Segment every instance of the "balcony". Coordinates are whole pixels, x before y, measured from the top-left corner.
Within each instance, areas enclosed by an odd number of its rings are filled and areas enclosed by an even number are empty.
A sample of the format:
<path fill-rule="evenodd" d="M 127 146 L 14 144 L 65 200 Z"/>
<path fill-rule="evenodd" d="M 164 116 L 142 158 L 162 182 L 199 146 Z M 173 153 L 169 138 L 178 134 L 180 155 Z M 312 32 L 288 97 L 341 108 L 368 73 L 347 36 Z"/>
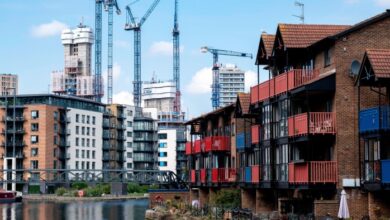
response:
<path fill-rule="evenodd" d="M 245 149 L 245 133 L 238 133 L 236 136 L 236 146 L 237 150 L 241 150 Z"/>
<path fill-rule="evenodd" d="M 198 154 L 196 153 L 201 153 L 201 140 L 196 140 L 194 143 L 193 149 L 193 153 Z"/>
<path fill-rule="evenodd" d="M 3 134 L 7 133 L 11 134 L 15 133 L 16 134 L 24 134 L 25 132 L 26 131 L 22 128 L 12 129 L 14 128 L 9 128 L 6 130 L 4 129 L 3 128 L 1 133 Z"/>
<path fill-rule="evenodd" d="M 367 161 L 363 162 L 364 182 L 366 184 L 371 184 L 375 183 L 380 184 L 390 184 L 390 159 L 385 159 L 387 160 Z"/>
<path fill-rule="evenodd" d="M 191 170 L 190 173 L 190 181 L 191 183 L 195 183 L 196 181 L 196 175 L 195 170 Z"/>
<path fill-rule="evenodd" d="M 228 136 L 210 136 L 212 137 L 207 137 L 203 139 L 202 149 L 206 152 L 215 151 L 229 151 L 230 149 L 230 141 Z"/>
<path fill-rule="evenodd" d="M 191 142 L 187 142 L 185 145 L 185 153 L 186 155 L 190 155 L 192 152 L 192 143 Z"/>
<path fill-rule="evenodd" d="M 251 167 L 251 173 L 252 179 L 252 183 L 259 183 L 260 181 L 260 166 L 258 165 L 254 165 L 252 166 Z"/>
<path fill-rule="evenodd" d="M 200 172 L 200 177 L 201 183 L 206 183 L 207 179 L 207 173 L 206 169 L 201 169 Z"/>
<path fill-rule="evenodd" d="M 390 129 L 390 106 L 378 106 L 376 107 L 367 109 L 360 111 L 359 116 L 359 132 L 362 133 L 371 133 L 383 131 L 389 131 Z"/>
<path fill-rule="evenodd" d="M 3 116 L 1 120 L 2 122 L 7 121 L 17 121 L 21 122 L 26 120 L 25 119 L 24 116 L 18 115 L 20 116 L 12 117 L 14 116 L 9 116 L 5 117 Z"/>
<path fill-rule="evenodd" d="M 26 143 L 23 141 L 16 141 L 15 144 L 16 147 L 22 147 L 26 146 Z M 13 142 L 9 141 L 7 141 L 7 147 L 9 146 L 13 146 Z M 5 142 L 2 142 L 0 146 L 3 147 L 5 147 Z"/>
<path fill-rule="evenodd" d="M 319 70 L 294 69 L 286 72 L 275 77 L 251 88 L 251 104 L 254 104 L 258 102 L 261 102 L 267 99 L 287 92 L 291 90 L 301 86 L 311 81 L 319 78 Z"/>
<path fill-rule="evenodd" d="M 259 125 L 252 125 L 251 128 L 251 143 L 254 144 L 258 144 L 260 142 L 261 132 L 261 126 Z"/>
<path fill-rule="evenodd" d="M 300 136 L 310 134 L 336 134 L 335 117 L 335 113 L 331 112 L 311 112 L 309 113 L 304 113 L 293 116 L 288 118 L 288 134 L 290 137 L 295 136 Z"/>
<path fill-rule="evenodd" d="M 211 171 L 211 177 L 212 183 L 231 183 L 236 182 L 236 176 L 237 174 L 236 169 L 232 168 L 212 168 Z"/>
<path fill-rule="evenodd" d="M 288 182 L 291 184 L 325 184 L 330 183 L 334 184 L 337 183 L 337 162 L 333 161 L 311 161 L 313 162 L 293 163 L 289 163 Z"/>

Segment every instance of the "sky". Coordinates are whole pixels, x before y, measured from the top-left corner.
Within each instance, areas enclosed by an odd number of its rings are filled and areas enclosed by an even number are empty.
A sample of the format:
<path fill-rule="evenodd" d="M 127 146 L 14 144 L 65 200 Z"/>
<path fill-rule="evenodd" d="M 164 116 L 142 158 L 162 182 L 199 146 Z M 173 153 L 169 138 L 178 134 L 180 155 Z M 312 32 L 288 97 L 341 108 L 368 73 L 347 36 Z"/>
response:
<path fill-rule="evenodd" d="M 294 0 L 179 0 L 179 20 L 181 51 L 181 84 L 183 109 L 190 118 L 211 110 L 211 79 L 212 54 L 200 54 L 200 47 L 205 46 L 221 49 L 252 53 L 256 57 L 260 33 L 265 32 L 274 34 L 278 23 L 300 23 L 299 19 L 293 16 L 301 13 L 300 8 L 294 6 Z M 50 86 L 50 73 L 55 70 L 62 70 L 64 65 L 60 34 L 63 29 L 76 27 L 82 21 L 89 26 L 94 27 L 95 0 L 0 0 L 0 73 L 11 73 L 19 75 L 19 93 L 24 94 L 48 93 Z M 142 31 L 142 81 L 150 81 L 154 74 L 159 80 L 172 80 L 172 36 L 174 0 L 161 0 L 155 10 L 144 24 Z M 305 6 L 305 23 L 318 24 L 354 24 L 382 12 L 390 7 L 390 0 L 300 0 Z M 132 104 L 133 58 L 133 32 L 123 31 L 126 20 L 125 6 L 135 0 L 118 0 L 122 14 L 114 16 L 114 103 Z M 246 72 L 246 91 L 257 82 L 255 59 L 220 56 L 220 62 L 224 64 L 235 64 Z M 105 75 L 107 63 L 107 13 L 103 15 L 103 74 Z M 141 0 L 131 6 L 136 18 L 141 18 L 153 0 Z M 260 81 L 266 80 L 266 74 L 262 71 Z"/>

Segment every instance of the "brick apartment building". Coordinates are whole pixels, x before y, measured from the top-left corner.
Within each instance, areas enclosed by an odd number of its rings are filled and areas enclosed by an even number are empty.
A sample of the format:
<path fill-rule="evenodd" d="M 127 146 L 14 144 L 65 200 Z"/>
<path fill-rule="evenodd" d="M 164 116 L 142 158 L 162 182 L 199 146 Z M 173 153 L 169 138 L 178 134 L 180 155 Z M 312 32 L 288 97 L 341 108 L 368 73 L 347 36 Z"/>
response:
<path fill-rule="evenodd" d="M 348 195 L 348 204 L 352 218 L 368 216 L 372 219 L 390 216 L 390 194 L 388 190 L 390 181 L 389 146 L 389 105 L 390 47 L 390 10 L 352 26 L 340 25 L 279 24 L 275 35 L 261 34 L 256 63 L 258 69 L 263 66 L 269 73 L 269 79 L 251 88 L 249 102 L 248 95 L 242 94 L 238 96 L 236 104 L 217 110 L 189 121 L 192 136 L 199 135 L 199 139 L 194 138 L 187 146 L 189 156 L 191 186 L 200 190 L 192 190 L 191 196 L 199 199 L 202 205 L 207 203 L 209 195 L 222 187 L 239 187 L 242 193 L 241 200 L 243 208 L 249 208 L 258 213 L 277 210 L 281 213 L 312 214 L 316 216 L 337 215 L 341 190 L 345 189 Z"/>

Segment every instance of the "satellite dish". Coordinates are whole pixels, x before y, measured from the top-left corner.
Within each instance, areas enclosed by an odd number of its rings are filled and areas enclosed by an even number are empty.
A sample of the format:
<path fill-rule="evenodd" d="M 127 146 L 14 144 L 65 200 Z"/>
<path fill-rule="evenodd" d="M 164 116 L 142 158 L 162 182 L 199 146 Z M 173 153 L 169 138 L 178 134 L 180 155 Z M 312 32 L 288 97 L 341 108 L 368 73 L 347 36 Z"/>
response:
<path fill-rule="evenodd" d="M 353 77 L 358 75 L 359 74 L 360 66 L 360 62 L 356 60 L 354 60 L 351 65 L 351 69 L 350 76 Z"/>

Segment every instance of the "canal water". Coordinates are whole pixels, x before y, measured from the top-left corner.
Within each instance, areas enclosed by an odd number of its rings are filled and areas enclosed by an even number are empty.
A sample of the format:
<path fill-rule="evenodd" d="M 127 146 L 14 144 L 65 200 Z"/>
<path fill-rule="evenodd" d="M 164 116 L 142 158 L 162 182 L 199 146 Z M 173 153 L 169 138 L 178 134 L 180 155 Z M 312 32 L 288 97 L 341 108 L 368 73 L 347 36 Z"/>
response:
<path fill-rule="evenodd" d="M 25 219 L 28 220 L 106 220 L 110 219 L 119 220 L 143 220 L 145 216 L 145 212 L 149 205 L 149 200 L 145 199 L 140 199 L 138 200 L 128 200 L 106 201 L 87 201 L 65 202 L 29 201 L 23 201 L 22 203 L 0 204 L 0 220 L 6 219 L 13 220 Z"/>

